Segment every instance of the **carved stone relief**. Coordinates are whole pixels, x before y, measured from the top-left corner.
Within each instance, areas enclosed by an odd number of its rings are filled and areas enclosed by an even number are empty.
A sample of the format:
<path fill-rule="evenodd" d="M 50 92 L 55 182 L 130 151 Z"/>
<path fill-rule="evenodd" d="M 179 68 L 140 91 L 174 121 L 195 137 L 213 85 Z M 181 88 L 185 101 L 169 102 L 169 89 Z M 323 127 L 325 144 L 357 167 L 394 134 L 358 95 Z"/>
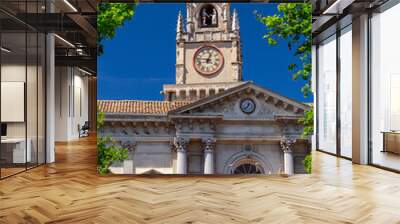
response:
<path fill-rule="evenodd" d="M 295 138 L 285 137 L 283 139 L 282 137 L 280 144 L 281 148 L 285 153 L 287 152 L 291 153 L 293 151 L 293 147 L 296 142 L 296 139 Z"/>
<path fill-rule="evenodd" d="M 178 151 L 186 151 L 187 146 L 189 142 L 189 139 L 188 138 L 180 137 L 176 137 L 174 138 L 174 142 L 175 150 Z"/>
<path fill-rule="evenodd" d="M 269 119 L 273 119 L 277 115 L 283 116 L 292 115 L 296 115 L 292 108 L 293 106 L 276 99 L 272 98 L 272 100 L 270 96 L 261 95 L 250 90 L 248 93 L 244 92 L 234 96 L 236 97 L 228 96 L 217 101 L 201 106 L 201 108 L 196 108 L 187 113 L 189 113 L 194 115 L 198 114 L 217 115 L 222 115 L 225 117 L 232 117 L 237 118 L 244 117 L 248 118 L 250 116 L 260 118 Z M 240 102 L 246 98 L 250 98 L 254 100 L 256 104 L 256 110 L 252 114 L 248 115 L 243 114 L 239 107 Z M 283 105 L 287 105 L 285 109 Z"/>

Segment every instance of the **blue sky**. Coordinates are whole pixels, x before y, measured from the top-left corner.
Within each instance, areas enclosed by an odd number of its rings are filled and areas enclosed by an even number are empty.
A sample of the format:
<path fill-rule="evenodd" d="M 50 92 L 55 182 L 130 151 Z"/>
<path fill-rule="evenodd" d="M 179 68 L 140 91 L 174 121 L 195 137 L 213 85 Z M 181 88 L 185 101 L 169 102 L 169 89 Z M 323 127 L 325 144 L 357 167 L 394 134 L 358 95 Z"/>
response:
<path fill-rule="evenodd" d="M 133 19 L 117 30 L 116 38 L 104 41 L 105 53 L 98 60 L 98 99 L 126 99 L 149 100 L 162 100 L 160 93 L 163 84 L 173 84 L 175 80 L 175 54 L 176 22 L 179 9 L 185 14 L 185 4 L 151 4 L 147 3 L 138 5 Z M 305 99 L 300 91 L 303 81 L 293 81 L 287 66 L 294 61 L 293 52 L 288 51 L 286 43 L 281 41 L 277 46 L 269 46 L 262 37 L 265 33 L 265 26 L 256 20 L 254 11 L 266 15 L 273 15 L 276 11 L 276 4 L 254 3 L 242 3 L 238 4 L 231 4 L 231 10 L 237 9 L 239 15 L 241 34 L 243 57 L 243 80 L 250 80 L 259 85 L 278 93 L 303 102 L 311 101 L 311 99 Z"/>

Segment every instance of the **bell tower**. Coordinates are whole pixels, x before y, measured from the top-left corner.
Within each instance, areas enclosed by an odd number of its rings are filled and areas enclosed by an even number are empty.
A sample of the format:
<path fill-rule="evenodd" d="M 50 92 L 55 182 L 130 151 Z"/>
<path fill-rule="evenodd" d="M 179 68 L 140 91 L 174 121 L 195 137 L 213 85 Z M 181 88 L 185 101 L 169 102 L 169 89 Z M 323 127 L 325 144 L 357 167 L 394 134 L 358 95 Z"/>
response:
<path fill-rule="evenodd" d="M 186 17 L 185 21 L 181 12 L 178 13 L 176 36 L 176 85 L 164 85 L 164 89 L 163 93 L 166 100 L 193 100 L 198 99 L 237 85 L 242 83 L 242 61 L 239 20 L 236 9 L 231 13 L 229 3 L 186 3 Z M 181 90 L 185 88 L 190 90 L 184 94 Z"/>

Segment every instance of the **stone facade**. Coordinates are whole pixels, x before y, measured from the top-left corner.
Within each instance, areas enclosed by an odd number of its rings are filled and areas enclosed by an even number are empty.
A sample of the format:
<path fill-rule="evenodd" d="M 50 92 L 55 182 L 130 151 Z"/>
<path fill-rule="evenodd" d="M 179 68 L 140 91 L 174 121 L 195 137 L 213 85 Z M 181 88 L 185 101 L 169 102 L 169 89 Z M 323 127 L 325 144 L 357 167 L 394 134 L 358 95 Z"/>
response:
<path fill-rule="evenodd" d="M 129 149 L 129 158 L 121 163 L 114 163 L 111 169 L 113 173 L 136 174 L 156 173 L 169 174 L 285 174 L 304 173 L 302 161 L 310 149 L 308 140 L 301 137 L 303 128 L 297 121 L 309 107 L 249 82 L 242 81 L 240 39 L 238 17 L 235 10 L 231 16 L 229 3 L 187 3 L 186 30 L 184 24 L 182 14 L 178 14 L 177 31 L 177 43 L 176 84 L 164 85 L 165 102 L 156 104 L 142 101 L 129 102 L 123 101 L 99 101 L 100 108 L 105 114 L 105 125 L 98 133 L 103 136 L 111 135 L 117 144 Z M 224 59 L 222 68 L 211 75 L 203 74 L 194 68 L 193 58 L 195 50 L 210 45 L 218 49 Z M 205 60 L 206 66 L 215 67 L 207 64 L 220 59 L 211 59 L 211 52 Z M 156 108 L 152 105 L 161 105 L 165 109 Z"/>
<path fill-rule="evenodd" d="M 242 164 L 255 164 L 261 173 L 270 174 L 284 173 L 291 174 L 304 172 L 303 166 L 301 162 L 309 151 L 308 140 L 301 138 L 302 128 L 297 122 L 307 108 L 307 106 L 285 98 L 248 82 L 219 94 L 186 105 L 171 111 L 164 115 L 148 115 L 129 113 L 105 113 L 106 117 L 105 126 L 99 131 L 99 135 L 111 135 L 117 143 L 131 151 L 129 159 L 119 164 L 114 164 L 113 171 L 119 173 L 141 174 L 150 172 L 170 174 L 227 174 L 234 173 L 236 168 Z M 253 99 L 256 106 L 255 110 L 249 115 L 240 110 L 240 103 L 245 99 Z"/>

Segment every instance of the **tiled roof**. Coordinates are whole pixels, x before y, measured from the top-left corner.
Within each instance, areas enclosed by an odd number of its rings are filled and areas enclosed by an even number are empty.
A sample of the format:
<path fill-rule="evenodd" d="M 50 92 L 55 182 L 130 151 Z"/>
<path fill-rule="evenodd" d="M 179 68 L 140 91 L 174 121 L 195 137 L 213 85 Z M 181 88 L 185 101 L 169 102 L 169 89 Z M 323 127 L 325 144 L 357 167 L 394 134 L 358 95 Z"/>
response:
<path fill-rule="evenodd" d="M 172 102 L 166 101 L 150 101 L 128 100 L 98 100 L 98 104 L 100 112 L 109 113 L 120 113 L 143 114 L 166 114 L 170 111 L 191 103 L 192 102 L 186 101 L 176 101 Z"/>

